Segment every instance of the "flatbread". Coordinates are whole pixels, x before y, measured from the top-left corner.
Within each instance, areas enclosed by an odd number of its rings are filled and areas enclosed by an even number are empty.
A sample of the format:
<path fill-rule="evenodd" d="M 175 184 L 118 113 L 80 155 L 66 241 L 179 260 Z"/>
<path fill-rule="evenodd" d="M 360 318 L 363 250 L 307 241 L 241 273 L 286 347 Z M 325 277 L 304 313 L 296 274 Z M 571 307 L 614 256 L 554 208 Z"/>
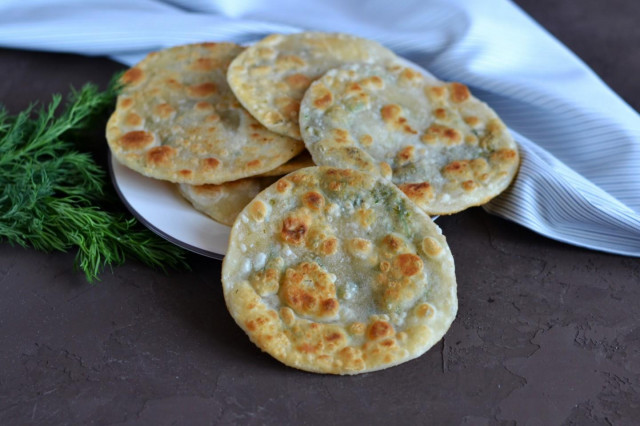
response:
<path fill-rule="evenodd" d="M 298 141 L 270 132 L 254 119 L 235 98 L 226 81 L 226 71 L 230 62 L 242 51 L 242 47 L 229 43 L 203 43 L 175 47 L 150 54 L 141 62 L 127 71 L 121 79 L 125 86 L 118 98 L 116 109 L 108 122 L 106 134 L 111 151 L 117 160 L 126 166 L 146 176 L 170 181 L 194 184 L 227 182 L 269 171 L 286 162 L 303 150 L 303 144 Z"/>
<path fill-rule="evenodd" d="M 213 184 L 194 185 L 184 184 L 178 184 L 178 188 L 181 195 L 193 205 L 195 209 L 204 213 L 217 222 L 228 226 L 232 225 L 237 216 L 248 203 L 252 201 L 257 194 L 276 180 L 277 176 L 273 177 L 254 177 L 246 178 L 217 185 Z"/>
<path fill-rule="evenodd" d="M 193 205 L 195 209 L 204 213 L 216 221 L 227 226 L 231 226 L 239 213 L 261 191 L 273 183 L 279 177 L 305 167 L 314 166 L 310 154 L 306 150 L 283 165 L 260 175 L 220 184 L 206 184 L 200 185 L 178 184 L 179 193 Z"/>
<path fill-rule="evenodd" d="M 306 149 L 302 153 L 290 160 L 286 163 L 272 170 L 256 175 L 256 177 L 281 176 L 285 175 L 302 168 L 314 166 L 315 165 L 310 154 Z"/>
<path fill-rule="evenodd" d="M 285 364 L 302 370 L 336 374 L 353 374 L 383 369 L 418 357 L 441 339 L 454 319 L 457 311 L 456 283 L 453 259 L 445 238 L 437 225 L 390 182 L 355 170 L 313 167 L 294 172 L 282 178 L 259 194 L 240 214 L 233 225 L 222 271 L 224 297 L 231 315 L 257 346 Z"/>
<path fill-rule="evenodd" d="M 301 100 L 310 83 L 321 76 L 330 69 L 348 63 L 373 63 L 397 60 L 395 54 L 378 43 L 373 41 L 344 34 L 312 32 L 304 32 L 286 35 L 277 34 L 271 35 L 249 47 L 231 63 L 228 73 L 228 82 L 233 91 L 242 104 L 253 116 L 270 130 L 297 139 L 301 138 L 298 123 L 298 111 Z"/>
<path fill-rule="evenodd" d="M 503 122 L 489 106 L 472 96 L 467 87 L 459 83 L 444 83 L 423 75 L 414 69 L 401 66 L 380 66 L 356 64 L 332 70 L 311 85 L 303 99 L 300 111 L 300 126 L 305 143 L 316 164 L 357 169 L 390 179 L 427 213 L 433 215 L 451 214 L 472 206 L 483 204 L 503 191 L 515 176 L 519 162 L 517 146 Z"/>

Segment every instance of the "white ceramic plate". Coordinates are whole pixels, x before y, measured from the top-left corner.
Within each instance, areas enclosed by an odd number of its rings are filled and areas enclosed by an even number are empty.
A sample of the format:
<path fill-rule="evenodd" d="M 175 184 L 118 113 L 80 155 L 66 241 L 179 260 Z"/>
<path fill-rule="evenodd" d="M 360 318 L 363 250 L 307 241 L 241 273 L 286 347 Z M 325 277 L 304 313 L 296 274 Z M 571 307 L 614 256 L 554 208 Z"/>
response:
<path fill-rule="evenodd" d="M 121 199 L 126 206 L 139 221 L 155 233 L 173 243 L 185 249 L 211 258 L 222 259 L 227 249 L 230 227 L 221 224 L 216 222 L 204 214 L 194 209 L 191 204 L 180 195 L 175 184 L 146 177 L 120 164 L 109 153 L 110 172 L 113 184 Z M 412 67 L 433 78 L 431 74 L 417 65 L 401 57 L 405 64 Z"/>
<path fill-rule="evenodd" d="M 230 230 L 227 226 L 218 223 L 193 208 L 191 204 L 180 195 L 175 184 L 146 177 L 122 165 L 109 155 L 110 172 L 113 184 L 121 199 L 126 206 L 139 221 L 158 235 L 183 248 L 205 256 L 221 260 L 226 252 Z"/>

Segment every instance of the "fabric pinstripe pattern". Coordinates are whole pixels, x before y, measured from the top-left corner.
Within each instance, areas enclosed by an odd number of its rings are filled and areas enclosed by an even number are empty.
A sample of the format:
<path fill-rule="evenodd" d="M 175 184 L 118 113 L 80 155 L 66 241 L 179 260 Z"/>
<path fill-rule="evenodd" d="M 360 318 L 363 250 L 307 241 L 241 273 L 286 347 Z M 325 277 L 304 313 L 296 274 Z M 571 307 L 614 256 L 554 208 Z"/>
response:
<path fill-rule="evenodd" d="M 493 107 L 512 130 L 522 152 L 522 163 L 516 181 L 506 192 L 483 207 L 486 211 L 518 223 L 550 238 L 587 248 L 631 256 L 640 256 L 640 133 L 640 116 L 612 91 L 578 58 L 517 7 L 506 0 L 406 1 L 392 4 L 383 0 L 353 1 L 298 2 L 293 0 L 250 0 L 242 3 L 232 0 L 97 0 L 25 1 L 8 0 L 0 4 L 0 45 L 6 47 L 109 56 L 125 64 L 134 64 L 150 51 L 178 44 L 210 40 L 250 43 L 274 32 L 286 33 L 303 30 L 341 31 L 375 39 L 444 80 L 457 80 L 469 85 L 475 95 Z"/>

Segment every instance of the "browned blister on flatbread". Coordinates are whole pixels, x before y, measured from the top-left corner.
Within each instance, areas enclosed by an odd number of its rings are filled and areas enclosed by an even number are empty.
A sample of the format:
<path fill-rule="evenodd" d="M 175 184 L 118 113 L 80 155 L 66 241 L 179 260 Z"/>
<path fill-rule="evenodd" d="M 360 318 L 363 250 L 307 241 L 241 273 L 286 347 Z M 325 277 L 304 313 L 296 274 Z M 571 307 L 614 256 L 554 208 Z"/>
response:
<path fill-rule="evenodd" d="M 456 284 L 453 259 L 446 241 L 437 225 L 395 186 L 386 180 L 354 170 L 323 167 L 311 167 L 294 172 L 282 178 L 256 196 L 238 216 L 232 228 L 228 250 L 223 264 L 222 279 L 225 299 L 231 315 L 257 346 L 287 365 L 312 372 L 339 374 L 354 374 L 387 368 L 420 356 L 442 338 L 455 317 L 457 309 Z"/>
<path fill-rule="evenodd" d="M 235 98 L 226 81 L 226 72 L 230 62 L 243 51 L 242 47 L 229 43 L 204 43 L 175 47 L 150 54 L 144 60 L 124 73 L 121 80 L 124 85 L 113 114 L 107 124 L 106 135 L 112 153 L 119 162 L 149 177 L 189 184 L 220 183 L 267 172 L 283 164 L 303 150 L 303 146 L 299 141 L 270 132 L 252 117 Z"/>
<path fill-rule="evenodd" d="M 249 47 L 231 63 L 228 73 L 228 83 L 240 101 L 255 118 L 272 131 L 298 139 L 301 138 L 298 123 L 298 113 L 303 95 L 311 83 L 330 69 L 348 63 L 374 63 L 392 61 L 397 58 L 393 53 L 376 42 L 344 34 L 311 32 L 305 32 L 286 35 L 277 34 L 271 35 Z M 327 104 L 331 99 L 323 99 Z"/>
<path fill-rule="evenodd" d="M 332 70 L 313 83 L 303 98 L 300 111 L 300 127 L 304 141 L 316 164 L 357 169 L 390 179 L 427 213 L 434 215 L 455 213 L 469 207 L 485 203 L 507 188 L 517 172 L 519 161 L 517 146 L 504 124 L 490 107 L 472 96 L 468 88 L 461 83 L 444 83 L 410 68 L 396 65 L 386 66 L 356 64 Z"/>

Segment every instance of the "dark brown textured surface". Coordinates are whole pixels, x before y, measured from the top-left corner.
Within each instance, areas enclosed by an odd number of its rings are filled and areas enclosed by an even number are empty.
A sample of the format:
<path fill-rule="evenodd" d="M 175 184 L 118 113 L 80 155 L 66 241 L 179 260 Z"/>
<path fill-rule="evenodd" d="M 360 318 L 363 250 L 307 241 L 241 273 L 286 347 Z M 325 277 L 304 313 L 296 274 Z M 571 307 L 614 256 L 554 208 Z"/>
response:
<path fill-rule="evenodd" d="M 634 425 L 640 417 L 640 259 L 598 253 L 555 242 L 476 209 L 439 220 L 456 260 L 460 305 L 458 317 L 445 339 L 419 359 L 384 371 L 352 377 L 319 376 L 288 369 L 256 349 L 228 315 L 221 295 L 220 262 L 193 255 L 189 259 L 194 271 L 163 275 L 133 262 L 104 274 L 99 285 L 87 285 L 82 275 L 73 271 L 73 254 L 45 254 L 0 243 L 0 424 L 325 424 L 554 425 Z M 630 16 L 637 1 L 587 1 L 555 2 L 526 0 L 517 2 L 565 42 L 633 105 L 638 106 L 638 31 Z M 104 59 L 0 50 L 0 100 L 14 113 L 35 100 L 48 101 L 52 92 L 61 92 L 90 80 L 103 84 L 120 66 Z M 106 146 L 98 137 L 92 144 L 104 165 Z"/>

